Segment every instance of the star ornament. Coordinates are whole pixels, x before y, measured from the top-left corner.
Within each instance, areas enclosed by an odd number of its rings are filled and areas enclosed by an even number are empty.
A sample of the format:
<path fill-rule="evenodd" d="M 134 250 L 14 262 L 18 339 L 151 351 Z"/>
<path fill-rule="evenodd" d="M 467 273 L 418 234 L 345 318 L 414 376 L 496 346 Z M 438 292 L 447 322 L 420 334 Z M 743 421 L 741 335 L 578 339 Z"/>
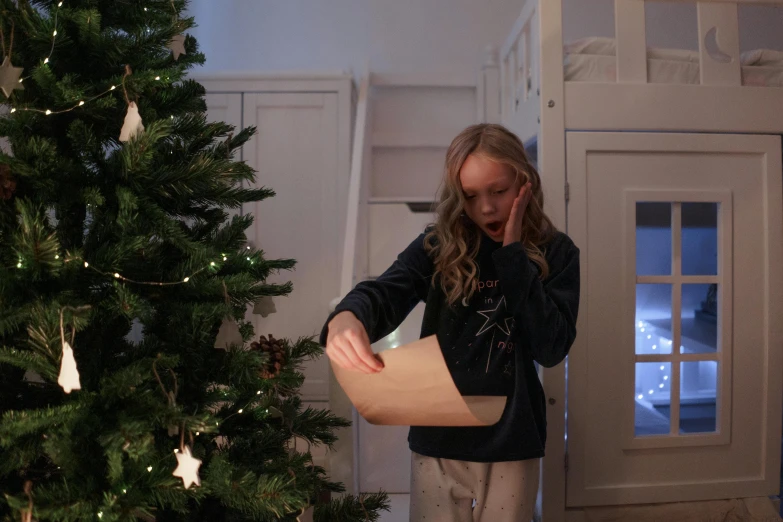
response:
<path fill-rule="evenodd" d="M 177 453 L 176 456 L 178 462 L 178 466 L 173 473 L 173 476 L 178 477 L 182 479 L 184 488 L 187 489 L 192 485 L 200 486 L 200 479 L 198 473 L 198 471 L 202 461 L 193 457 L 189 446 L 185 446 L 184 449 Z"/>
<path fill-rule="evenodd" d="M 6 56 L 0 66 L 0 88 L 8 99 L 15 89 L 24 89 L 24 87 L 19 80 L 24 69 L 20 67 L 15 67 L 11 64 L 10 57 Z"/>
<path fill-rule="evenodd" d="M 174 57 L 175 61 L 178 60 L 179 56 L 183 54 L 187 54 L 184 46 L 185 40 L 185 34 L 179 34 L 172 38 L 167 46 L 172 52 Z"/>
<path fill-rule="evenodd" d="M 486 321 L 479 330 L 476 336 L 478 336 L 487 331 L 495 327 L 497 328 L 506 335 L 510 335 L 511 325 L 513 321 L 513 317 L 507 316 L 505 317 L 502 324 L 496 321 L 491 323 L 493 315 L 495 315 L 498 311 L 502 309 L 502 315 L 507 315 L 507 309 L 505 296 L 503 296 L 497 304 L 497 306 L 493 309 L 476 312 L 480 315 L 484 317 Z"/>

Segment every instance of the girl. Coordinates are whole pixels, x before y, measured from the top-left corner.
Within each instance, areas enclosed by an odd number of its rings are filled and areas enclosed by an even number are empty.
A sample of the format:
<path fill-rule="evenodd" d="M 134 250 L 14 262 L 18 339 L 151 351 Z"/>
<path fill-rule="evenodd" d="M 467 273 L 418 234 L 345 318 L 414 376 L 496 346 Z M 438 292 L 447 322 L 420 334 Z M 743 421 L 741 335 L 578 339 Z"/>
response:
<path fill-rule="evenodd" d="M 444 184 L 436 222 L 408 246 L 386 272 L 375 280 L 362 282 L 344 298 L 329 317 L 320 338 L 328 356 L 340 367 L 367 373 L 382 372 L 382 362 L 372 353 L 370 345 L 395 330 L 420 300 L 427 302 L 420 336 L 436 335 L 457 388 L 464 395 L 504 395 L 509 398 L 501 420 L 491 427 L 411 427 L 408 439 L 412 452 L 411 521 L 506 522 L 531 521 L 537 493 L 540 459 L 544 454 L 546 434 L 545 400 L 534 362 L 549 368 L 563 361 L 574 340 L 580 288 L 579 250 L 565 234 L 558 232 L 543 211 L 543 197 L 539 174 L 527 158 L 521 141 L 500 125 L 482 124 L 469 127 L 454 139 L 447 152 Z"/>

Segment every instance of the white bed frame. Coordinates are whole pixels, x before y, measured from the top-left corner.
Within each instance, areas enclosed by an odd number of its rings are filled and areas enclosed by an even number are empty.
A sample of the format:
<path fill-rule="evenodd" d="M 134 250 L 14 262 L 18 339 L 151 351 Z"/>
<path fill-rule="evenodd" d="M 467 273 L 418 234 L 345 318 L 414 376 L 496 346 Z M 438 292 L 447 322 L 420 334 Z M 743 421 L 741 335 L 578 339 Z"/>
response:
<path fill-rule="evenodd" d="M 742 86 L 737 11 L 740 4 L 783 5 L 783 0 L 668 0 L 697 4 L 698 13 L 700 85 L 648 84 L 644 0 L 615 0 L 617 83 L 564 82 L 562 0 L 527 0 L 499 55 L 501 122 L 526 142 L 537 138 L 539 167 L 542 171 L 543 189 L 547 195 L 546 211 L 558 228 L 566 230 L 568 187 L 566 172 L 566 131 L 666 131 L 673 132 L 783 134 L 783 88 Z M 566 365 L 543 371 L 543 378 L 548 400 L 548 433 L 547 454 L 542 471 L 543 515 L 546 522 L 566 521 L 565 502 L 567 460 L 565 449 Z M 716 27 L 721 49 L 731 60 L 722 64 L 711 57 L 707 39 L 715 36 Z"/>

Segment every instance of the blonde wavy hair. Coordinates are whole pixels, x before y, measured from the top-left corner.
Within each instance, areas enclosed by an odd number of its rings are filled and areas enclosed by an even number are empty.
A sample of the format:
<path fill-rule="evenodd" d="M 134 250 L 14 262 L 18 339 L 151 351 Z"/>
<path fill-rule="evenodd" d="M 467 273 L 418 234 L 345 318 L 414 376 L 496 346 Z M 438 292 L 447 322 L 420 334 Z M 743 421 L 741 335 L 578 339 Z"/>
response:
<path fill-rule="evenodd" d="M 532 196 L 523 217 L 522 242 L 529 258 L 539 268 L 539 278 L 543 280 L 549 275 L 549 269 L 543 248 L 557 230 L 543 211 L 544 201 L 539 173 L 530 162 L 518 137 L 502 126 L 495 124 L 479 124 L 468 127 L 453 140 L 446 154 L 445 169 L 440 201 L 436 209 L 436 221 L 425 237 L 425 248 L 433 260 L 435 267 L 433 286 L 438 279 L 449 304 L 453 305 L 461 299 L 465 302 L 471 298 L 478 286 L 478 267 L 475 260 L 481 241 L 482 231 L 464 213 L 465 200 L 459 176 L 463 165 L 469 155 L 479 155 L 485 158 L 510 167 L 516 174 L 517 188 L 530 181 L 532 190 Z"/>

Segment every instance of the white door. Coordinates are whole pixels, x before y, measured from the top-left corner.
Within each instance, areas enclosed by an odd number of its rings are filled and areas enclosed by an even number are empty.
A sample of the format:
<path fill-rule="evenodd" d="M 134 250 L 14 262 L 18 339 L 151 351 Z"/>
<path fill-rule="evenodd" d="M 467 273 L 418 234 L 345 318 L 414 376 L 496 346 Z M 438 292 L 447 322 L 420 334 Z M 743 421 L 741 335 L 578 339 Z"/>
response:
<path fill-rule="evenodd" d="M 244 212 L 253 214 L 255 221 L 247 237 L 270 259 L 296 259 L 296 270 L 270 274 L 267 282 L 272 283 L 293 282 L 293 292 L 286 297 L 274 297 L 276 312 L 266 317 L 252 316 L 256 333 L 292 339 L 318 334 L 329 312 L 329 302 L 339 294 L 341 209 L 339 205 L 340 189 L 349 173 L 338 170 L 338 93 L 244 93 L 243 125 L 257 127 L 257 134 L 244 146 L 243 159 L 257 171 L 256 186 L 270 188 L 277 193 L 274 197 L 245 206 Z M 329 370 L 326 357 L 307 363 L 304 369 L 306 378 L 302 391 L 304 401 L 328 401 Z"/>
<path fill-rule="evenodd" d="M 568 360 L 568 443 L 567 506 L 578 506 L 650 503 L 777 495 L 780 457 L 783 335 L 782 306 L 781 155 L 780 136 L 572 132 L 567 135 L 567 160 L 571 199 L 568 209 L 569 232 L 582 251 L 582 294 L 577 341 Z"/>

